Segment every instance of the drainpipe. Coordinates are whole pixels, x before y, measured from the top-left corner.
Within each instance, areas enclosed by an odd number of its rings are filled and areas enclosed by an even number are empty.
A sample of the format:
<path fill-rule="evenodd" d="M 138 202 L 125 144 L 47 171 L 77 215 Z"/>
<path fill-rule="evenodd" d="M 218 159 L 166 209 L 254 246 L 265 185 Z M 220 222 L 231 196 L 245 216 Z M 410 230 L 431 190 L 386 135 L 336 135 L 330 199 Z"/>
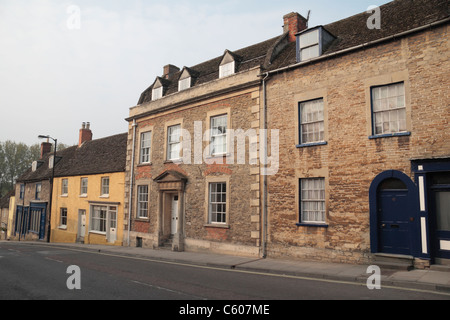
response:
<path fill-rule="evenodd" d="M 136 127 L 137 129 L 136 118 L 135 120 L 134 118 L 132 128 L 133 126 L 133 133 L 132 154 L 131 161 L 130 182 L 129 194 L 128 215 L 128 230 L 127 241 L 129 247 L 130 245 L 130 231 L 131 225 L 132 203 L 133 187 L 134 179 L 134 169 L 135 155 L 136 133 Z"/>
<path fill-rule="evenodd" d="M 263 177 L 262 208 L 263 209 L 262 222 L 262 228 L 263 226 L 262 235 L 262 257 L 266 259 L 267 253 L 267 218 L 268 220 L 267 213 L 267 176 L 265 173 Z M 262 81 L 263 91 L 263 116 L 262 114 L 263 122 L 263 130 L 267 130 L 267 114 L 266 91 L 266 80 L 269 76 L 269 73 L 266 73 Z M 267 132 L 266 134 L 266 138 L 264 142 L 265 146 L 264 147 L 264 163 L 266 163 L 267 155 Z"/>

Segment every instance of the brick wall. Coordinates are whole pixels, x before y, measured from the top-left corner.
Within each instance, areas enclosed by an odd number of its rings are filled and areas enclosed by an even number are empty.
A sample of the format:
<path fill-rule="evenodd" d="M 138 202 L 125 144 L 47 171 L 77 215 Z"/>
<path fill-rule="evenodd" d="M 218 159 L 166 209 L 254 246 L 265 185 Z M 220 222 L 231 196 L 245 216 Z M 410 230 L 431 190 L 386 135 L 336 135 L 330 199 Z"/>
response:
<path fill-rule="evenodd" d="M 133 198 L 133 209 L 131 229 L 131 239 L 137 235 L 155 240 L 158 232 L 158 215 L 160 210 L 158 185 L 153 179 L 166 170 L 178 171 L 188 178 L 185 188 L 184 215 L 184 237 L 194 243 L 198 240 L 209 242 L 240 245 L 254 247 L 259 245 L 259 189 L 252 185 L 259 185 L 259 165 L 249 165 L 249 139 L 246 138 L 245 164 L 237 164 L 237 150 L 236 143 L 234 150 L 235 154 L 233 163 L 226 163 L 226 157 L 214 158 L 223 163 L 206 163 L 202 155 L 202 164 L 194 164 L 194 121 L 201 121 L 203 134 L 209 127 L 208 116 L 229 112 L 229 128 L 246 130 L 259 128 L 259 86 L 235 94 L 210 99 L 188 106 L 142 118 L 137 121 L 136 164 L 139 160 L 139 139 L 140 133 L 152 130 L 152 138 L 151 165 L 136 165 L 135 170 L 136 185 L 145 184 L 150 185 L 149 211 L 150 215 L 148 222 L 134 220 L 136 206 L 134 193 Z M 182 128 L 190 132 L 191 136 L 192 164 L 176 164 L 165 161 L 167 125 L 182 122 Z M 222 178 L 227 181 L 227 191 L 229 197 L 227 225 L 223 227 L 215 227 L 208 223 L 207 216 L 208 199 L 207 195 L 208 181 L 216 181 Z M 131 163 L 132 130 L 130 126 L 128 148 L 126 202 L 125 208 L 128 213 L 129 182 Z M 207 147 L 210 141 L 202 141 L 202 153 Z M 258 202 L 256 207 L 251 201 Z M 218 246 L 208 246 L 218 248 Z"/>

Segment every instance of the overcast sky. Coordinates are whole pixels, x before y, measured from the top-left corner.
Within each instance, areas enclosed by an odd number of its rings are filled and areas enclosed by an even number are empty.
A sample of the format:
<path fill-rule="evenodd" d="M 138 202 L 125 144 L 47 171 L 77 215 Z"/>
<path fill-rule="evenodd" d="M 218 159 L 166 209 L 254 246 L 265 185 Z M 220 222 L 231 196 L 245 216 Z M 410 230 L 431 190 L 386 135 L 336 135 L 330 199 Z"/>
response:
<path fill-rule="evenodd" d="M 78 143 L 78 132 L 82 122 L 91 122 L 91 128 L 95 139 L 126 132 L 129 108 L 136 105 L 140 95 L 161 74 L 164 65 L 173 64 L 179 67 L 191 66 L 222 55 L 225 49 L 236 50 L 282 34 L 282 15 L 295 11 L 305 16 L 311 10 L 310 27 L 326 24 L 366 11 L 369 6 L 385 4 L 389 0 L 281 0 L 277 1 L 249 0 L 210 1 L 202 0 L 72 0 L 0 0 L 0 141 L 11 140 L 28 144 L 39 143 L 38 134 L 49 135 L 68 145 Z"/>

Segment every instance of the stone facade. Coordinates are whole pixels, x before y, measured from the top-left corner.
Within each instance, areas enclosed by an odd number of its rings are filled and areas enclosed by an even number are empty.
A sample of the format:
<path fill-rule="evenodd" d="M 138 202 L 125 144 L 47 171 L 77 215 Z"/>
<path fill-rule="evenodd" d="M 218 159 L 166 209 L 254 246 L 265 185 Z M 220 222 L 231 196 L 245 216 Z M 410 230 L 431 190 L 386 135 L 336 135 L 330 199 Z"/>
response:
<path fill-rule="evenodd" d="M 414 180 L 411 164 L 411 159 L 449 158 L 450 154 L 449 119 L 449 60 L 448 24 L 371 47 L 275 74 L 267 82 L 268 127 L 280 129 L 280 168 L 277 175 L 269 177 L 269 199 L 268 206 L 270 222 L 268 254 L 330 261 L 363 263 L 369 260 L 371 250 L 369 214 L 369 190 L 371 183 L 377 175 L 386 170 L 397 170 L 404 173 Z M 372 130 L 371 87 L 403 82 L 405 87 L 406 121 L 406 135 L 374 138 Z M 299 178 L 320 177 L 325 179 L 326 226 L 299 226 Z M 324 132 L 326 144 L 299 147 L 299 102 L 322 98 L 324 102 Z"/>

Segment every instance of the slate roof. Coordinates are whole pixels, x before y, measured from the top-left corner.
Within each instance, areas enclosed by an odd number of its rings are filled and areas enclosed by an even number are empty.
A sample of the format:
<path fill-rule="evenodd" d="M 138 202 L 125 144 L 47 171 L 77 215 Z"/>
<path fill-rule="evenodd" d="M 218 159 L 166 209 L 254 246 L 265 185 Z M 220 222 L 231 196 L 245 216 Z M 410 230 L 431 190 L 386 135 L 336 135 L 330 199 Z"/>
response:
<path fill-rule="evenodd" d="M 372 14 L 365 12 L 322 26 L 336 38 L 331 44 L 323 53 L 323 55 L 332 53 L 391 36 L 439 21 L 449 17 L 449 0 L 396 0 L 380 6 L 381 29 L 371 29 L 367 28 L 367 21 Z M 296 42 L 289 44 L 280 54 L 268 69 L 273 70 L 297 63 L 296 62 Z"/>
<path fill-rule="evenodd" d="M 381 29 L 367 29 L 367 20 L 372 14 L 365 12 L 323 26 L 328 32 L 335 36 L 335 39 L 326 50 L 323 55 L 391 36 L 439 21 L 449 17 L 448 0 L 395 0 L 380 7 L 381 13 Z M 296 42 L 289 43 L 277 53 L 275 59 L 270 59 L 275 46 L 283 42 L 286 34 L 279 36 L 231 53 L 239 58 L 237 62 L 236 72 L 242 71 L 259 66 L 264 70 L 269 71 L 291 65 L 296 63 Z M 223 57 L 221 56 L 188 68 L 198 73 L 193 86 L 208 82 L 219 78 L 219 65 Z M 164 95 L 178 92 L 178 80 L 182 72 L 182 70 L 173 75 L 172 81 L 165 82 L 167 86 Z M 153 84 L 141 94 L 137 105 L 151 101 Z"/>
<path fill-rule="evenodd" d="M 57 162 L 55 168 L 55 177 L 60 177 L 97 174 L 120 172 L 124 172 L 126 164 L 127 133 L 124 133 L 100 139 L 84 142 L 80 147 L 74 146 L 57 152 Z M 42 165 L 33 173 L 30 167 L 16 182 L 29 182 L 46 180 L 51 178 L 52 170 L 48 168 L 49 158 L 54 154 L 47 154 L 42 160 Z"/>

